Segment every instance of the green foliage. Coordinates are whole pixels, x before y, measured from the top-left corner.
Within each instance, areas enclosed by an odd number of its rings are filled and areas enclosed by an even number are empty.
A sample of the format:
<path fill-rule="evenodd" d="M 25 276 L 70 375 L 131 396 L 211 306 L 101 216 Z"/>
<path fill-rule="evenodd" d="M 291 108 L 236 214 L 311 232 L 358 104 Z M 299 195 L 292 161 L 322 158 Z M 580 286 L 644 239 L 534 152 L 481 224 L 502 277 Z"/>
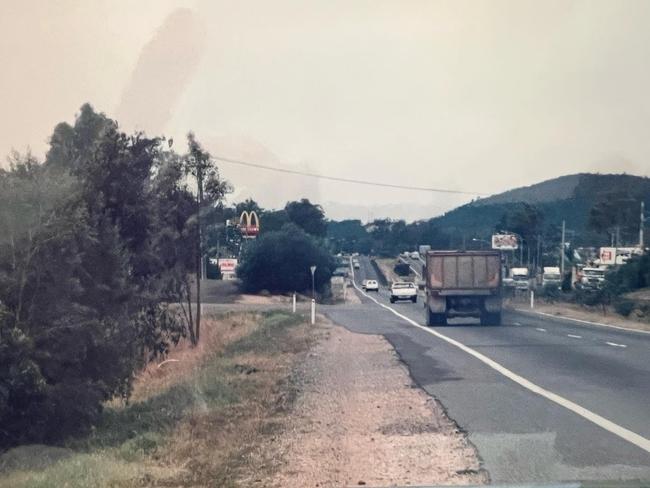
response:
<path fill-rule="evenodd" d="M 237 274 L 241 278 L 244 289 L 250 292 L 256 292 L 262 290 L 277 292 L 306 291 L 311 290 L 311 280 L 310 265 L 316 265 L 315 282 L 316 289 L 322 291 L 329 282 L 332 273 L 336 267 L 336 261 L 326 250 L 319 240 L 303 231 L 300 227 L 293 224 L 287 224 L 279 231 L 265 233 L 245 248 L 242 255 L 242 261 L 237 270 Z"/>
<path fill-rule="evenodd" d="M 394 272 L 400 276 L 408 276 L 411 272 L 409 265 L 405 263 L 396 263 L 394 266 Z"/>
<path fill-rule="evenodd" d="M 600 195 L 598 199 L 593 205 L 589 212 L 588 227 L 608 237 L 616 237 L 617 232 L 624 238 L 630 239 L 633 235 L 635 237 L 638 231 L 639 211 L 641 195 L 634 196 L 630 194 L 628 189 L 616 189 Z"/>
<path fill-rule="evenodd" d="M 194 197 L 185 186 L 183 160 L 164 148 L 161 140 L 120 133 L 115 122 L 84 104 L 73 126 L 60 123 L 55 129 L 45 163 L 40 164 L 32 157 L 14 155 L 10 168 L 0 171 L 0 384 L 0 447 L 26 442 L 52 442 L 88 428 L 99 420 L 103 402 L 116 395 L 128 397 L 134 372 L 150 357 L 162 354 L 186 332 L 185 324 L 167 303 L 183 300 L 188 290 L 187 272 L 196 260 L 196 234 Z M 214 185 L 207 187 L 211 195 L 222 195 Z"/>
<path fill-rule="evenodd" d="M 650 253 L 646 253 L 641 256 L 635 256 L 628 260 L 628 262 L 606 275 L 606 288 L 616 295 L 620 295 L 632 291 L 642 288 L 650 287 Z"/>
<path fill-rule="evenodd" d="M 304 198 L 299 201 L 288 202 L 285 207 L 285 211 L 290 221 L 302 229 L 307 233 L 319 237 L 325 237 L 327 230 L 327 226 L 323 209 L 320 205 L 313 204 L 307 199 Z"/>
<path fill-rule="evenodd" d="M 619 300 L 614 303 L 614 307 L 617 313 L 626 317 L 629 316 L 635 307 L 635 303 L 630 300 Z"/>
<path fill-rule="evenodd" d="M 542 289 L 542 296 L 547 302 L 552 303 L 556 302 L 560 298 L 561 292 L 557 284 L 546 284 Z"/>

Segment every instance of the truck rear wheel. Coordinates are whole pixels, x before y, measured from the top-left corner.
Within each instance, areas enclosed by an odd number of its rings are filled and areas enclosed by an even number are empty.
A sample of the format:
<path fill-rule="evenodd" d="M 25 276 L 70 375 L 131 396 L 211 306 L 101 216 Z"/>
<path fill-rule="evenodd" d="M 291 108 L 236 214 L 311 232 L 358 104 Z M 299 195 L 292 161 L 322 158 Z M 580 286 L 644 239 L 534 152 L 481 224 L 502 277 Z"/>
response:
<path fill-rule="evenodd" d="M 427 319 L 427 326 L 434 326 L 447 325 L 447 320 L 446 313 L 434 313 L 428 310 Z"/>
<path fill-rule="evenodd" d="M 493 313 L 484 312 L 481 316 L 481 325 L 496 326 L 501 325 L 502 316 L 501 318 L 501 312 Z"/>

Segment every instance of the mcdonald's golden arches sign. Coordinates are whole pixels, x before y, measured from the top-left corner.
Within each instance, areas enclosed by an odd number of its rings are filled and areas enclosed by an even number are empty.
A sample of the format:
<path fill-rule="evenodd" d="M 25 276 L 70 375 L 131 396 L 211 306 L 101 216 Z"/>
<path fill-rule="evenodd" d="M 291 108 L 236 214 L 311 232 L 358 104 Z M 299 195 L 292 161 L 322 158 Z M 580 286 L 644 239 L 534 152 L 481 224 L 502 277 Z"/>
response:
<path fill-rule="evenodd" d="M 260 228 L 260 221 L 258 216 L 255 211 L 247 212 L 249 211 L 243 211 L 240 217 L 239 221 L 239 225 L 243 238 L 255 238 L 259 234 Z"/>

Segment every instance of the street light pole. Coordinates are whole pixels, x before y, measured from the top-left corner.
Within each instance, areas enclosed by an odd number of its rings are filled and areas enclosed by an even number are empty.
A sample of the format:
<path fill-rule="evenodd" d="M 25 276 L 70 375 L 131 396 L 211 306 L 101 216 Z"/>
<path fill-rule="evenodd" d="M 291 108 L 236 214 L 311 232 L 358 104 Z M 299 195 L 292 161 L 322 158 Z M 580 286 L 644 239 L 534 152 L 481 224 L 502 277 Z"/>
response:
<path fill-rule="evenodd" d="M 565 249 L 566 243 L 565 245 L 564 240 L 566 236 L 566 221 L 562 220 L 562 247 L 560 250 L 560 277 L 561 275 L 563 280 L 564 278 L 564 257 Z"/>

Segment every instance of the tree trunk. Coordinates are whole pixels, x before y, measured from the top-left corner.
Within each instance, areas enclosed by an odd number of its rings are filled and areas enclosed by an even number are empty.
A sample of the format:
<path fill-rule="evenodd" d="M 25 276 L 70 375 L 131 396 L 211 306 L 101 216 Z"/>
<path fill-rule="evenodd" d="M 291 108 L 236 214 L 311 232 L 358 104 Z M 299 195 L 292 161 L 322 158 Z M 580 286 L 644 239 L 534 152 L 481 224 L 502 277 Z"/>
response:
<path fill-rule="evenodd" d="M 192 312 L 191 288 L 191 286 L 187 281 L 186 283 L 186 287 L 188 310 L 188 326 L 190 337 L 191 342 L 194 347 L 197 343 L 196 336 L 194 330 L 194 324 Z"/>

